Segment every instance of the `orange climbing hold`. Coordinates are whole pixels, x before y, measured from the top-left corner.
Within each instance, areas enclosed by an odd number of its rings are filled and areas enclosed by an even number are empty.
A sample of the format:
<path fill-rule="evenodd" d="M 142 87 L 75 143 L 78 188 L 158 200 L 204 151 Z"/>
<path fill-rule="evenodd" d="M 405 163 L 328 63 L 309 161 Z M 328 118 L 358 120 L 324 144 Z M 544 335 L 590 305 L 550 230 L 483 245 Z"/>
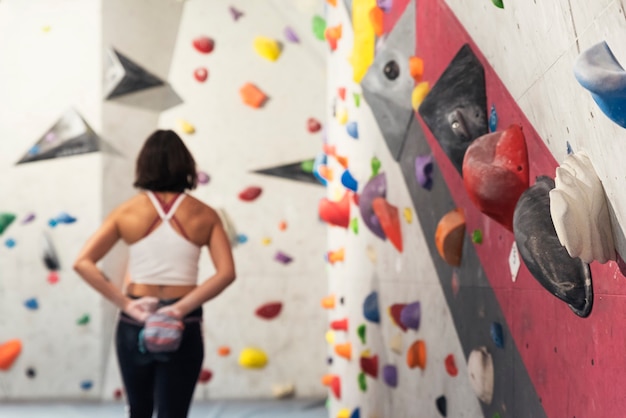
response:
<path fill-rule="evenodd" d="M 336 153 L 336 147 L 335 145 L 325 144 L 323 146 L 323 153 L 329 156 L 334 156 Z"/>
<path fill-rule="evenodd" d="M 346 92 L 346 88 L 345 87 L 341 87 L 339 88 L 338 89 L 338 94 L 339 98 L 343 101 L 345 101 Z"/>
<path fill-rule="evenodd" d="M 412 77 L 416 82 L 420 82 L 423 76 L 424 70 L 424 63 L 422 59 L 414 56 L 409 59 L 409 71 Z"/>
<path fill-rule="evenodd" d="M 348 167 L 348 158 L 343 156 L 340 156 L 335 154 L 335 158 L 340 165 L 345 169 L 349 168 Z"/>
<path fill-rule="evenodd" d="M 384 34 L 384 14 L 383 10 L 379 7 L 374 7 L 370 10 L 369 15 L 370 21 L 374 31 L 375 35 L 379 37 Z"/>
<path fill-rule="evenodd" d="M 324 35 L 329 44 L 332 51 L 336 50 L 338 41 L 342 36 L 342 24 L 335 26 L 326 28 Z"/>
<path fill-rule="evenodd" d="M 335 352 L 336 354 L 349 360 L 351 360 L 352 347 L 350 342 L 346 342 L 348 343 L 341 344 L 337 344 L 335 347 Z"/>
<path fill-rule="evenodd" d="M 226 346 L 220 346 L 218 349 L 218 355 L 224 357 L 229 355 L 231 351 L 230 347 Z"/>
<path fill-rule="evenodd" d="M 343 262 L 345 259 L 345 250 L 343 247 L 338 250 L 334 251 L 330 251 L 327 253 L 327 257 L 328 261 L 331 265 L 333 265 L 337 262 Z"/>
<path fill-rule="evenodd" d="M 413 368 L 418 367 L 424 370 L 426 366 L 426 360 L 427 358 L 425 341 L 419 340 L 413 343 L 408 350 L 406 360 L 409 368 Z"/>
<path fill-rule="evenodd" d="M 442 217 L 437 226 L 435 234 L 435 240 L 436 246 L 441 257 L 449 264 L 453 266 L 460 266 L 461 262 L 462 253 L 465 230 L 465 218 L 463 209 L 457 207 Z"/>
<path fill-rule="evenodd" d="M 348 327 L 349 321 L 348 323 L 348 318 L 344 318 L 344 319 L 332 321 L 330 325 L 333 330 L 335 330 L 348 331 Z"/>
<path fill-rule="evenodd" d="M 336 302 L 336 300 L 335 295 L 331 294 L 332 295 L 325 296 L 321 301 L 321 306 L 325 309 L 334 309 Z"/>
<path fill-rule="evenodd" d="M 240 89 L 240 94 L 242 99 L 245 104 L 251 107 L 255 108 L 259 108 L 263 106 L 268 99 L 267 95 L 254 85 L 255 84 L 247 83 Z"/>
<path fill-rule="evenodd" d="M 333 170 L 328 167 L 324 165 L 319 165 L 318 170 L 319 175 L 328 181 L 332 181 L 334 176 L 333 175 Z"/>
<path fill-rule="evenodd" d="M 376 197 L 372 203 L 372 207 L 375 214 L 379 221 L 385 235 L 399 252 L 403 252 L 403 241 L 398 208 L 390 204 L 382 197 Z"/>
<path fill-rule="evenodd" d="M 325 198 L 321 199 L 318 208 L 319 216 L 323 221 L 335 226 L 346 228 L 349 226 L 350 218 L 350 207 L 351 193 L 347 191 L 339 202 L 333 202 Z"/>
<path fill-rule="evenodd" d="M 22 342 L 18 339 L 15 339 L 8 341 L 0 346 L 0 369 L 5 371 L 9 370 L 21 352 L 22 348 Z"/>

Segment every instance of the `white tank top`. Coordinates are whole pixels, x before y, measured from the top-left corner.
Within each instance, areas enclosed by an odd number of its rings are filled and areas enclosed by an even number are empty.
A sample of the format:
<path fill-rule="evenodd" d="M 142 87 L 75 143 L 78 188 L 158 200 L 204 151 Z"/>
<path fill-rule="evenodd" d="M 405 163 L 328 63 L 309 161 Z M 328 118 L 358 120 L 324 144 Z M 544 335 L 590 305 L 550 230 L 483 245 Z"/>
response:
<path fill-rule="evenodd" d="M 129 246 L 129 271 L 131 282 L 140 284 L 163 285 L 193 285 L 197 284 L 198 268 L 198 262 L 201 248 L 176 232 L 170 224 L 171 219 L 182 201 L 186 197 L 184 193 L 179 195 L 171 207 L 168 213 L 164 212 L 159 202 L 152 192 L 148 191 L 147 194 L 158 213 L 162 221 L 160 225 L 143 238 Z"/>

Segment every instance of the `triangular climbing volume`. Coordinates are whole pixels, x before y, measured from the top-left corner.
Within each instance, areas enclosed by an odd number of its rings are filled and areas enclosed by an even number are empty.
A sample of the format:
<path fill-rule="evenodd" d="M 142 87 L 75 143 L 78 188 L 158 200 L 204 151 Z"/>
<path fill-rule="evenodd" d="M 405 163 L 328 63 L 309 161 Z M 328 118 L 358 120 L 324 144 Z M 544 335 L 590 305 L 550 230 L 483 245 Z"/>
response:
<path fill-rule="evenodd" d="M 284 179 L 320 185 L 319 181 L 315 178 L 311 171 L 306 168 L 308 167 L 313 160 L 305 161 L 287 164 L 253 171 L 254 173 L 274 176 L 280 177 Z"/>
<path fill-rule="evenodd" d="M 107 51 L 105 62 L 105 68 L 104 93 L 106 99 L 111 99 L 128 94 L 154 87 L 164 85 L 164 81 L 149 72 L 119 52 L 112 48 Z"/>
<path fill-rule="evenodd" d="M 77 111 L 73 109 L 69 109 L 63 115 L 23 157 L 19 160 L 17 164 L 21 164 L 31 162 L 88 153 L 102 150 L 103 142 L 85 121 Z"/>

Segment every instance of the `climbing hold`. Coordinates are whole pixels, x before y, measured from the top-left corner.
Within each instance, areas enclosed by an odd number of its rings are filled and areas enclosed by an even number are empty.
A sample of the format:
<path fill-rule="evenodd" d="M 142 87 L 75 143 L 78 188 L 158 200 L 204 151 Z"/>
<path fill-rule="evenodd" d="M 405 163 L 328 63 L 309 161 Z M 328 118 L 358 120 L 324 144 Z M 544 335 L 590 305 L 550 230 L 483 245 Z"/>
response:
<path fill-rule="evenodd" d="M 199 375 L 198 382 L 202 384 L 204 384 L 208 383 L 211 379 L 213 375 L 213 374 L 210 370 L 203 368 L 200 373 Z"/>
<path fill-rule="evenodd" d="M 312 159 L 308 160 L 305 160 L 301 162 L 301 169 L 304 173 L 311 174 L 313 173 L 314 165 L 314 160 Z"/>
<path fill-rule="evenodd" d="M 300 42 L 299 38 L 296 33 L 291 27 L 287 26 L 284 30 L 284 35 L 286 39 L 290 42 L 294 43 L 298 43 Z"/>
<path fill-rule="evenodd" d="M 352 191 L 356 192 L 358 188 L 358 182 L 357 182 L 349 171 L 350 170 L 345 170 L 342 175 L 341 178 L 341 182 L 343 186 Z"/>
<path fill-rule="evenodd" d="M 49 226 L 54 228 L 55 227 L 57 226 L 57 221 L 54 219 L 50 219 L 48 222 Z"/>
<path fill-rule="evenodd" d="M 255 348 L 245 348 L 240 352 L 239 361 L 240 366 L 247 368 L 261 368 L 265 367 L 268 361 L 267 355 L 262 350 Z"/>
<path fill-rule="evenodd" d="M 249 83 L 245 83 L 240 89 L 240 95 L 244 103 L 245 104 L 253 108 L 261 108 L 265 104 L 268 99 L 267 95 L 257 87 L 253 84 Z"/>
<path fill-rule="evenodd" d="M 349 418 L 360 418 L 360 410 L 359 408 L 355 408 L 355 409 L 352 413 Z"/>
<path fill-rule="evenodd" d="M 346 109 L 342 107 L 338 109 L 335 117 L 339 124 L 344 125 L 348 122 L 348 114 L 347 109 Z"/>
<path fill-rule="evenodd" d="M 393 4 L 393 0 L 376 0 L 377 5 L 385 12 L 387 12 L 391 11 Z"/>
<path fill-rule="evenodd" d="M 332 381 L 336 376 L 337 375 L 329 374 L 325 374 L 324 376 L 323 374 L 321 381 L 324 386 L 330 387 Z"/>
<path fill-rule="evenodd" d="M 244 14 L 243 12 L 239 10 L 234 7 L 230 6 L 229 9 L 229 10 L 234 21 L 238 21 Z"/>
<path fill-rule="evenodd" d="M 336 418 L 350 418 L 350 412 L 347 408 L 343 408 L 338 411 L 337 416 Z"/>
<path fill-rule="evenodd" d="M 318 168 L 319 175 L 327 181 L 332 181 L 334 177 L 334 173 L 332 169 L 325 165 L 320 165 Z"/>
<path fill-rule="evenodd" d="M 186 134 L 190 134 L 190 135 L 195 133 L 195 129 L 194 125 L 183 119 L 178 119 L 178 125 L 181 130 Z"/>
<path fill-rule="evenodd" d="M 210 181 L 210 177 L 206 172 L 198 170 L 197 173 L 197 179 L 199 184 L 204 185 L 208 184 Z"/>
<path fill-rule="evenodd" d="M 373 7 L 369 13 L 369 18 L 374 31 L 375 35 L 379 37 L 384 34 L 384 13 L 382 9 L 378 7 Z"/>
<path fill-rule="evenodd" d="M 346 130 L 349 136 L 355 139 L 359 139 L 358 131 L 358 127 L 357 122 L 351 121 L 353 122 L 349 122 L 346 126 Z"/>
<path fill-rule="evenodd" d="M 362 372 L 374 378 L 378 377 L 378 355 L 370 356 L 368 352 L 364 352 L 360 358 L 360 365 Z"/>
<path fill-rule="evenodd" d="M 59 277 L 56 271 L 50 271 L 48 275 L 47 280 L 51 285 L 58 283 L 59 279 Z"/>
<path fill-rule="evenodd" d="M 218 347 L 218 355 L 224 357 L 229 355 L 231 351 L 230 347 L 226 346 L 222 346 Z"/>
<path fill-rule="evenodd" d="M 626 129 L 626 73 L 617 60 L 606 42 L 602 41 L 583 52 L 577 59 L 574 65 L 574 74 L 581 86 L 588 90 L 596 103 L 607 117 L 620 126 Z"/>
<path fill-rule="evenodd" d="M 362 219 L 370 231 L 381 239 L 386 241 L 386 236 L 379 219 L 375 213 L 373 207 L 373 201 L 378 198 L 385 197 L 386 195 L 386 177 L 385 173 L 381 173 L 368 181 L 362 191 L 359 203 L 359 207 Z M 378 209 L 383 209 L 382 207 Z"/>
<path fill-rule="evenodd" d="M 390 339 L 388 345 L 391 350 L 396 353 L 396 354 L 401 355 L 403 350 L 403 344 L 402 335 L 401 333 L 397 333 Z"/>
<path fill-rule="evenodd" d="M 422 78 L 424 71 L 424 64 L 423 59 L 414 56 L 409 59 L 409 72 L 411 76 L 415 82 L 420 82 Z"/>
<path fill-rule="evenodd" d="M 247 202 L 253 201 L 258 198 L 261 194 L 263 190 L 259 187 L 255 186 L 250 186 L 245 189 L 241 192 L 239 194 L 239 199 L 240 199 Z"/>
<path fill-rule="evenodd" d="M 497 322 L 493 322 L 491 325 L 490 330 L 490 334 L 493 341 L 495 345 L 499 348 L 504 348 L 504 340 L 503 329 L 501 324 Z"/>
<path fill-rule="evenodd" d="M 453 266 L 460 266 L 463 246 L 463 240 L 465 232 L 465 218 L 463 209 L 457 208 L 444 215 L 437 225 L 435 236 L 435 242 L 440 256 L 449 264 Z"/>
<path fill-rule="evenodd" d="M 47 233 L 43 233 L 43 245 L 42 243 L 43 250 L 43 260 L 45 265 L 47 269 L 54 272 L 60 270 L 60 263 L 53 244 L 50 238 Z"/>
<path fill-rule="evenodd" d="M 347 157 L 341 156 L 335 154 L 334 156 L 338 163 L 345 169 L 347 169 L 348 165 L 348 161 Z"/>
<path fill-rule="evenodd" d="M 436 405 L 437 409 L 439 412 L 443 417 L 447 417 L 447 402 L 446 398 L 444 395 L 440 396 L 436 399 Z"/>
<path fill-rule="evenodd" d="M 273 62 L 279 58 L 281 54 L 281 47 L 280 43 L 273 39 L 261 36 L 257 36 L 254 40 L 253 46 L 256 53 L 263 58 Z"/>
<path fill-rule="evenodd" d="M 0 369 L 5 371 L 9 370 L 21 352 L 22 348 L 22 342 L 18 339 L 14 339 L 6 342 L 0 345 Z"/>
<path fill-rule="evenodd" d="M 16 243 L 16 242 L 13 238 L 9 238 L 7 239 L 6 239 L 4 244 L 7 248 L 11 248 L 15 247 Z"/>
<path fill-rule="evenodd" d="M 93 381 L 89 380 L 85 380 L 80 383 L 80 385 L 81 389 L 85 391 L 91 390 L 93 387 Z"/>
<path fill-rule="evenodd" d="M 267 246 L 269 246 L 270 245 L 272 241 L 271 238 L 267 237 L 266 237 L 261 240 L 262 245 Z"/>
<path fill-rule="evenodd" d="M 281 302 L 269 302 L 256 309 L 255 314 L 261 318 L 269 320 L 274 318 L 278 316 L 281 311 L 283 306 Z"/>
<path fill-rule="evenodd" d="M 25 307 L 31 310 L 36 310 L 40 307 L 36 298 L 32 298 L 25 301 L 24 304 Z"/>
<path fill-rule="evenodd" d="M 574 152 L 569 141 L 566 141 L 566 149 L 567 155 L 573 154 Z"/>
<path fill-rule="evenodd" d="M 491 355 L 488 351 L 486 347 L 479 347 L 470 353 L 467 363 L 467 369 L 469 376 L 471 385 L 478 398 L 483 402 L 487 404 L 491 403 L 493 395 L 494 377 L 494 373 L 493 360 Z"/>
<path fill-rule="evenodd" d="M 322 40 L 322 42 L 325 38 L 326 22 L 321 16 L 317 15 L 316 14 L 313 18 L 312 23 L 312 29 L 315 36 L 318 40 Z"/>
<path fill-rule="evenodd" d="M 366 344 L 366 324 L 361 324 L 357 329 L 357 334 L 362 344 Z"/>
<path fill-rule="evenodd" d="M 275 260 L 282 264 L 286 265 L 292 262 L 293 258 L 286 254 L 281 251 L 277 251 L 275 255 L 274 260 Z"/>
<path fill-rule="evenodd" d="M 88 314 L 84 314 L 76 321 L 77 325 L 87 325 L 90 321 L 90 315 Z"/>
<path fill-rule="evenodd" d="M 36 217 L 34 213 L 30 213 L 22 220 L 21 224 L 24 225 L 29 223 L 33 221 L 35 218 Z M 2 215 L 0 213 L 0 225 L 2 221 L 1 220 Z M 1 236 L 1 232 L 0 230 L 0 234 Z M 0 228 L 1 230 L 1 226 Z"/>
<path fill-rule="evenodd" d="M 445 367 L 447 372 L 450 376 L 454 377 L 458 375 L 458 370 L 456 364 L 455 359 L 453 354 L 449 354 L 445 359 Z"/>
<path fill-rule="evenodd" d="M 338 88 L 338 94 L 339 98 L 343 101 L 345 101 L 346 89 L 345 87 L 342 87 Z"/>
<path fill-rule="evenodd" d="M 503 0 L 492 0 L 493 4 L 497 7 L 502 9 L 504 8 L 503 4 Z"/>
<path fill-rule="evenodd" d="M 378 197 L 372 200 L 372 207 L 374 212 L 385 235 L 399 252 L 403 252 L 403 243 L 401 227 L 399 219 L 399 213 L 398 208 L 390 204 L 382 197 Z"/>
<path fill-rule="evenodd" d="M 475 229 L 472 233 L 472 234 L 471 238 L 473 243 L 478 244 L 482 244 L 483 240 L 483 238 L 482 231 L 479 229 Z"/>
<path fill-rule="evenodd" d="M 417 330 L 419 329 L 421 318 L 421 303 L 418 301 L 408 304 L 401 310 L 400 317 L 400 321 L 403 326 L 410 329 Z"/>
<path fill-rule="evenodd" d="M 513 215 L 517 201 L 521 195 L 529 186 L 529 163 L 525 140 L 521 127 L 517 125 L 511 125 L 505 130 L 484 135 L 474 140 L 466 151 L 462 168 L 463 182 L 470 198 L 481 212 L 492 218 L 507 228 L 512 231 Z"/>
<path fill-rule="evenodd" d="M 335 335 L 334 331 L 330 330 L 326 332 L 325 337 L 326 340 L 328 344 L 334 344 L 335 340 Z"/>
<path fill-rule="evenodd" d="M 32 378 L 31 379 L 36 377 L 36 370 L 34 368 L 30 367 L 26 370 L 26 374 L 28 378 Z"/>
<path fill-rule="evenodd" d="M 71 224 L 76 222 L 77 220 L 76 218 L 72 216 L 65 212 L 61 212 L 55 219 L 58 225 L 59 224 Z"/>
<path fill-rule="evenodd" d="M 421 340 L 416 340 L 410 347 L 407 352 L 406 358 L 407 364 L 409 368 L 413 368 L 418 367 L 424 370 L 426 366 L 426 361 L 427 357 L 425 341 Z"/>
<path fill-rule="evenodd" d="M 346 228 L 349 226 L 350 218 L 350 192 L 346 191 L 340 201 L 336 202 L 332 202 L 326 198 L 321 199 L 318 206 L 319 217 L 325 222 L 331 225 Z"/>
<path fill-rule="evenodd" d="M 416 157 L 415 162 L 415 173 L 417 182 L 426 190 L 431 190 L 433 185 L 433 156 L 430 154 L 426 155 L 421 155 Z"/>
<path fill-rule="evenodd" d="M 213 51 L 214 47 L 214 43 L 213 39 L 210 38 L 205 36 L 201 36 L 196 38 L 193 40 L 193 45 L 195 49 L 199 52 L 206 54 L 210 53 Z"/>
<path fill-rule="evenodd" d="M 350 342 L 345 342 L 347 343 L 339 344 L 335 345 L 335 353 L 340 356 L 348 360 L 351 360 L 352 347 Z"/>
<path fill-rule="evenodd" d="M 403 211 L 404 219 L 405 217 L 406 222 L 410 224 L 412 223 L 413 215 L 411 208 L 407 207 L 405 207 Z"/>
<path fill-rule="evenodd" d="M 336 50 L 338 41 L 342 38 L 342 25 L 338 25 L 333 27 L 327 27 L 324 32 L 324 36 L 326 40 L 327 40 L 331 50 L 332 51 Z"/>
<path fill-rule="evenodd" d="M 334 309 L 336 301 L 336 298 L 334 294 L 330 294 L 332 295 L 325 296 L 321 301 L 321 306 L 325 309 Z"/>
<path fill-rule="evenodd" d="M 285 231 L 287 228 L 287 222 L 285 221 L 280 221 L 278 225 L 278 229 L 281 231 Z"/>
<path fill-rule="evenodd" d="M 392 304 L 388 309 L 388 313 L 393 323 L 397 326 L 402 329 L 403 332 L 406 332 L 407 329 L 402 322 L 400 318 L 402 310 L 405 308 L 406 304 Z"/>
<path fill-rule="evenodd" d="M 15 214 L 9 213 L 0 213 L 0 234 L 1 236 L 4 232 L 9 226 L 16 218 Z"/>
<path fill-rule="evenodd" d="M 116 388 L 113 393 L 113 396 L 115 400 L 119 400 L 122 399 L 123 395 L 123 392 L 121 388 Z"/>
<path fill-rule="evenodd" d="M 358 235 L 359 229 L 359 227 L 358 218 L 353 218 L 350 223 L 350 228 L 356 236 L 357 233 Z"/>
<path fill-rule="evenodd" d="M 602 183 L 595 170 L 588 155 L 583 152 L 578 152 L 568 156 L 556 170 L 555 187 L 549 192 L 551 217 L 560 243 L 566 248 L 569 255 L 574 258 L 579 257 L 583 262 L 590 263 L 595 260 L 601 263 L 616 259 L 616 253 L 607 199 Z"/>
<path fill-rule="evenodd" d="M 194 72 L 194 78 L 199 82 L 204 82 L 207 80 L 208 76 L 208 70 L 204 67 L 198 67 Z"/>
<path fill-rule="evenodd" d="M 382 373 L 384 382 L 389 386 L 393 388 L 397 387 L 398 380 L 398 376 L 397 367 L 393 365 L 384 365 Z"/>
<path fill-rule="evenodd" d="M 369 294 L 365 299 L 363 305 L 363 314 L 366 319 L 371 322 L 376 323 L 380 323 L 380 315 L 378 303 L 378 293 L 374 291 Z"/>
<path fill-rule="evenodd" d="M 337 262 L 341 262 L 345 260 L 345 249 L 346 248 L 342 247 L 340 249 L 333 251 L 329 251 L 327 254 L 327 258 L 328 262 L 332 265 L 336 263 Z"/>
<path fill-rule="evenodd" d="M 358 381 L 359 387 L 362 392 L 366 392 L 367 388 L 367 381 L 365 373 L 361 372 L 358 376 Z"/>
<path fill-rule="evenodd" d="M 369 260 L 374 264 L 376 264 L 377 260 L 377 256 L 376 251 L 374 247 L 370 245 L 369 244 L 366 248 L 366 254 Z"/>
<path fill-rule="evenodd" d="M 295 385 L 292 383 L 283 383 L 279 384 L 272 384 L 272 394 L 274 398 L 279 399 L 285 399 L 293 397 L 295 394 Z"/>
<path fill-rule="evenodd" d="M 489 120 L 489 131 L 492 132 L 496 132 L 497 128 L 498 121 L 498 117 L 496 109 L 495 104 L 492 104 L 490 111 Z"/>
<path fill-rule="evenodd" d="M 412 107 L 414 111 L 418 111 L 419 106 L 420 106 L 424 99 L 428 94 L 430 90 L 429 82 L 424 81 L 416 85 L 413 90 L 411 96 L 411 101 Z"/>
<path fill-rule="evenodd" d="M 309 118 L 307 121 L 307 128 L 310 133 L 315 133 L 321 130 L 321 124 L 317 119 L 313 118 Z"/>
<path fill-rule="evenodd" d="M 358 108 L 360 107 L 361 97 L 362 96 L 358 93 L 353 93 L 353 96 L 355 107 Z"/>
<path fill-rule="evenodd" d="M 353 79 L 355 83 L 360 83 L 373 61 L 374 61 L 376 36 L 373 27 L 371 23 L 369 14 L 372 8 L 376 6 L 376 0 L 361 0 L 352 2 L 353 49 L 349 60 L 353 69 Z"/>
<path fill-rule="evenodd" d="M 372 176 L 370 177 L 376 177 L 378 174 L 381 167 L 381 162 L 376 156 L 372 157 L 371 162 Z"/>
<path fill-rule="evenodd" d="M 241 244 L 243 244 L 247 242 L 248 241 L 248 237 L 244 234 L 238 234 L 236 238 L 237 242 Z"/>

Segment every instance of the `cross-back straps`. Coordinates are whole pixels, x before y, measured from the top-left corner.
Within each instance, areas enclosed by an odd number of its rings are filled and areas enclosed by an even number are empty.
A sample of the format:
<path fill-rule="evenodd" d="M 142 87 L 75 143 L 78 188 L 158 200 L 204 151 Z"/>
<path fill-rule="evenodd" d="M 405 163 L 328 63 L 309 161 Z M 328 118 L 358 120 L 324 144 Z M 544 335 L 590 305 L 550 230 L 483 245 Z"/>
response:
<path fill-rule="evenodd" d="M 153 192 L 147 190 L 147 194 L 160 217 L 163 221 L 168 221 L 172 218 L 180 204 L 186 195 L 183 193 L 179 194 L 175 199 L 168 212 L 166 214 L 161 204 Z"/>

